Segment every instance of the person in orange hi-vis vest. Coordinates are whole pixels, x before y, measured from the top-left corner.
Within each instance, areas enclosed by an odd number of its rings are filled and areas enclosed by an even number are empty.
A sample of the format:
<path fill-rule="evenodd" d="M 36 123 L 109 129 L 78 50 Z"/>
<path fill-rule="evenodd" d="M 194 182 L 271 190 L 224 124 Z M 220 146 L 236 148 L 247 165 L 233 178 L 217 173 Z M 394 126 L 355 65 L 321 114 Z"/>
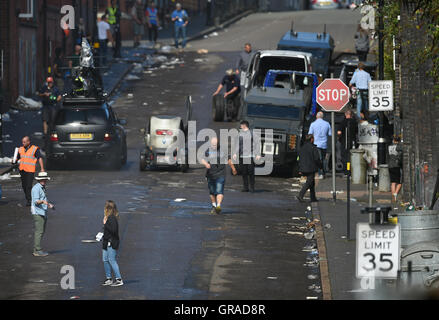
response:
<path fill-rule="evenodd" d="M 37 162 L 39 162 L 41 172 L 44 172 L 44 166 L 39 147 L 31 144 L 30 137 L 26 136 L 22 138 L 22 147 L 19 148 L 18 155 L 19 170 L 20 172 L 23 190 L 27 201 L 26 206 L 31 206 L 31 195 L 32 185 L 34 177 L 36 170 Z"/>

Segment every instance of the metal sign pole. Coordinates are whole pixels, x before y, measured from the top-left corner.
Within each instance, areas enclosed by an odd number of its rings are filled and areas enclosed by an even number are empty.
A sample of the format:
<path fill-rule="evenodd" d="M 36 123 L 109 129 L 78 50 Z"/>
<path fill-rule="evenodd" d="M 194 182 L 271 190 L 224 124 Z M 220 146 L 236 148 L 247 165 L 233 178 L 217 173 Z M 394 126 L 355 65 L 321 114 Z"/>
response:
<path fill-rule="evenodd" d="M 336 202 L 336 173 L 335 162 L 336 164 L 335 157 L 336 157 L 335 150 L 335 112 L 331 112 L 331 139 L 332 143 L 331 144 L 332 154 L 331 159 L 332 157 L 332 183 L 333 197 L 333 201 Z"/>

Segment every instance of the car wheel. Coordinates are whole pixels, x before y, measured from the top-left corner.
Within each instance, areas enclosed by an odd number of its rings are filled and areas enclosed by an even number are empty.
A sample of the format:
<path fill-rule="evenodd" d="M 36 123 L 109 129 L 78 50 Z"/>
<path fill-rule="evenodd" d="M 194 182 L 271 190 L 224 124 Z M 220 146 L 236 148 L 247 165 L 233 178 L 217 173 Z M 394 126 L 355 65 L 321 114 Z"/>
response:
<path fill-rule="evenodd" d="M 120 151 L 115 154 L 111 164 L 111 168 L 115 170 L 120 170 L 122 166 L 122 152 Z"/>
<path fill-rule="evenodd" d="M 139 167 L 140 171 L 145 171 L 146 169 L 146 162 L 145 155 L 141 153 L 140 156 L 139 163 Z"/>

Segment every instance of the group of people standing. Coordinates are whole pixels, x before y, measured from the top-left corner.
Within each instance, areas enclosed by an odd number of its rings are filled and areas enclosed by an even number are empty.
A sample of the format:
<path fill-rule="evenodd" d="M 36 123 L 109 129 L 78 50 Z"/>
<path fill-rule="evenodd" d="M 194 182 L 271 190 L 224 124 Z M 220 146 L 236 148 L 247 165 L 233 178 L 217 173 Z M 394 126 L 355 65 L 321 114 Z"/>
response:
<path fill-rule="evenodd" d="M 136 0 L 130 11 L 133 20 L 134 42 L 134 47 L 138 46 L 144 34 L 145 28 L 144 30 L 145 24 L 148 28 L 148 33 L 149 41 L 155 43 L 157 42 L 158 32 L 161 28 L 161 24 L 159 12 L 154 1 L 152 1 L 148 4 L 143 0 Z M 184 49 L 186 45 L 186 28 L 189 22 L 189 17 L 187 11 L 183 9 L 181 4 L 177 3 L 174 10 L 170 16 L 171 21 L 174 23 L 174 29 L 175 47 L 178 49 L 180 45 L 180 38 L 182 39 L 181 44 L 181 49 Z"/>
<path fill-rule="evenodd" d="M 34 223 L 34 242 L 33 255 L 36 257 L 44 257 L 50 254 L 42 250 L 41 242 L 46 230 L 49 209 L 55 209 L 55 205 L 47 199 L 47 183 L 52 179 L 45 170 L 43 161 L 39 147 L 33 144 L 28 136 L 22 137 L 22 145 L 18 150 L 18 154 L 15 160 L 18 165 L 21 178 L 22 186 L 26 200 L 26 206 L 30 208 Z M 104 286 L 121 286 L 123 283 L 116 257 L 117 251 L 119 247 L 119 224 L 118 226 L 119 215 L 116 204 L 109 199 L 105 204 L 104 210 L 103 227 L 103 246 L 102 257 L 106 279 L 103 283 Z M 115 280 L 112 280 L 112 270 L 114 274 Z M 40 171 L 36 173 L 38 164 Z M 33 184 L 34 179 L 38 182 Z"/>

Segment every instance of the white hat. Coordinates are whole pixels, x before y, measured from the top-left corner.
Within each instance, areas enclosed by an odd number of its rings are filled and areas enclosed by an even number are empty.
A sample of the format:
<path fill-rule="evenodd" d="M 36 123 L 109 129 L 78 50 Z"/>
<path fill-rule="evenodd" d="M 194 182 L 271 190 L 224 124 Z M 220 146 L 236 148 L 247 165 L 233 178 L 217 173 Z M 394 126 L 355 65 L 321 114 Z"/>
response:
<path fill-rule="evenodd" d="M 226 75 L 230 76 L 233 75 L 233 69 L 227 69 L 226 71 Z"/>
<path fill-rule="evenodd" d="M 35 178 L 37 180 L 50 180 L 51 178 L 49 177 L 47 172 L 39 172 Z"/>

